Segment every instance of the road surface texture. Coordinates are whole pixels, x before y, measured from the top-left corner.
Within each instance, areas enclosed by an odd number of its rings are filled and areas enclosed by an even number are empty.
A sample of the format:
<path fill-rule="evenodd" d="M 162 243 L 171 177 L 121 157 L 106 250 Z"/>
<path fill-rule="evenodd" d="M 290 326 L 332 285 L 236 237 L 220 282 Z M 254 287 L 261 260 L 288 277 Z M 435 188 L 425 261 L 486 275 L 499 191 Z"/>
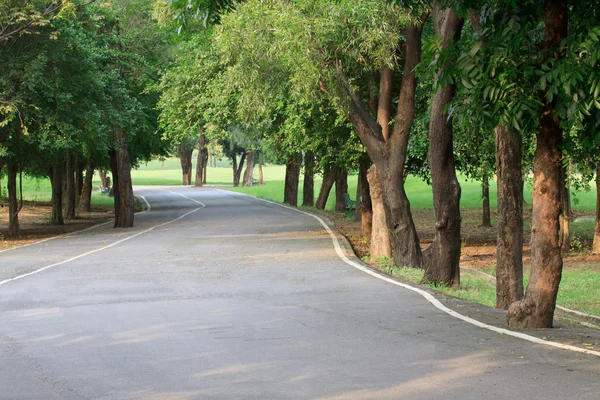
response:
<path fill-rule="evenodd" d="M 600 399 L 600 358 L 537 344 L 477 327 L 442 312 L 420 295 L 371 276 L 348 265 L 336 254 L 329 235 L 313 217 L 245 196 L 212 188 L 146 188 L 136 191 L 150 202 L 152 210 L 137 216 L 135 229 L 114 229 L 108 225 L 0 254 L 0 381 L 0 399 L 463 399 Z M 22 276 L 50 265 L 55 265 L 38 273 Z"/>

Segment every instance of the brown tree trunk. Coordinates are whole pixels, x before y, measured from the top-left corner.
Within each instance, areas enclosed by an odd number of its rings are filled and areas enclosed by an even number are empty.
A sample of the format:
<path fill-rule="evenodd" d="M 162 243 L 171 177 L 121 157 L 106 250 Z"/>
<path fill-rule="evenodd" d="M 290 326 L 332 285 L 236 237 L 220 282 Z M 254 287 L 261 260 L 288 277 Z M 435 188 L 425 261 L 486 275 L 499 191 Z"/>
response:
<path fill-rule="evenodd" d="M 570 252 L 571 243 L 570 226 L 571 212 L 570 191 L 568 184 L 567 174 L 569 173 L 566 166 L 563 165 L 561 169 L 561 188 L 562 208 L 562 212 L 560 218 L 560 231 L 561 247 L 563 254 Z"/>
<path fill-rule="evenodd" d="M 81 158 L 81 156 L 77 156 L 76 159 L 76 178 L 75 182 L 76 186 L 76 194 L 79 198 L 81 195 L 83 189 L 84 175 L 85 167 L 84 163 Z"/>
<path fill-rule="evenodd" d="M 301 159 L 301 155 L 295 154 L 288 158 L 286 165 L 285 185 L 284 190 L 284 203 L 297 207 L 298 201 L 298 192 L 300 169 Z"/>
<path fill-rule="evenodd" d="M 8 236 L 14 236 L 20 234 L 20 228 L 18 215 L 19 213 L 19 206 L 17 192 L 17 167 L 14 159 L 12 157 L 7 159 L 7 187 L 8 193 L 9 217 Z"/>
<path fill-rule="evenodd" d="M 238 187 L 240 182 L 241 173 L 243 169 L 244 164 L 247 154 L 245 151 L 241 156 L 239 164 L 236 170 L 235 165 L 235 160 L 234 163 L 234 181 L 233 185 L 234 187 Z"/>
<path fill-rule="evenodd" d="M 434 240 L 423 254 L 425 267 L 424 281 L 451 286 L 460 284 L 460 273 L 459 264 L 461 247 L 460 226 L 461 228 L 460 203 L 461 189 L 456 176 L 453 152 L 452 121 L 446 110 L 454 95 L 454 86 L 449 84 L 444 87 L 439 86 L 431 102 L 431 107 L 429 131 L 429 157 L 434 206 L 436 219 Z M 450 46 L 459 39 L 464 21 L 450 8 L 442 10 L 440 1 L 433 1 L 433 21 L 437 38 L 442 40 L 444 48 Z M 438 78 L 444 71 L 444 65 L 438 72 Z"/>
<path fill-rule="evenodd" d="M 88 161 L 86 168 L 85 177 L 82 186 L 82 191 L 78 208 L 79 212 L 91 212 L 91 200 L 92 186 L 92 182 L 94 171 L 94 164 L 91 158 Z"/>
<path fill-rule="evenodd" d="M 243 186 L 246 187 L 251 187 L 252 185 L 255 153 L 254 151 L 250 151 L 247 155 L 246 162 L 246 169 L 244 173 L 243 182 Z"/>
<path fill-rule="evenodd" d="M 595 179 L 596 187 L 596 199 L 595 222 L 595 226 L 593 242 L 592 249 L 592 254 L 600 254 L 600 159 L 596 166 L 596 175 Z"/>
<path fill-rule="evenodd" d="M 182 185 L 185 186 L 192 184 L 191 183 L 192 156 L 193 150 L 180 147 L 179 153 L 180 161 L 182 172 Z"/>
<path fill-rule="evenodd" d="M 391 244 L 390 231 L 387 226 L 386 221 L 386 217 L 381 190 L 382 186 L 379 181 L 379 177 L 375 166 L 371 166 L 368 170 L 367 176 L 370 189 L 370 196 L 372 207 L 372 228 L 370 248 L 370 253 L 371 259 L 375 259 L 384 257 L 388 258 L 392 258 L 392 248 Z"/>
<path fill-rule="evenodd" d="M 305 153 L 304 168 L 303 195 L 303 199 L 302 206 L 309 207 L 314 206 L 314 177 L 315 157 L 313 151 L 308 151 Z"/>
<path fill-rule="evenodd" d="M 361 221 L 361 227 L 363 235 L 371 238 L 373 223 L 373 213 L 370 184 L 368 178 L 368 169 L 371 163 L 367 155 L 366 154 L 361 158 L 358 177 L 360 190 L 357 190 L 357 200 L 360 196 L 361 200 L 360 207 L 357 207 L 357 212 L 359 213 L 359 217 Z M 382 226 L 387 230 L 387 223 Z"/>
<path fill-rule="evenodd" d="M 128 150 L 127 139 L 124 133 L 119 128 L 115 133 L 117 149 L 111 152 L 111 163 L 113 178 L 115 209 L 115 222 L 114 227 L 124 228 L 133 227 L 134 221 L 134 200 L 131 176 L 131 167 Z"/>
<path fill-rule="evenodd" d="M 63 204 L 63 177 L 62 162 L 58 160 L 54 165 L 51 170 L 51 174 L 52 196 L 52 207 L 51 224 L 56 225 L 64 225 L 63 210 L 62 208 Z"/>
<path fill-rule="evenodd" d="M 238 167 L 237 166 L 237 155 L 234 154 L 232 158 L 232 162 L 233 180 L 233 186 L 235 186 L 235 181 L 237 174 Z"/>
<path fill-rule="evenodd" d="M 98 169 L 99 174 L 102 188 L 104 188 L 111 189 L 109 188 L 111 187 L 106 185 L 107 180 L 106 171 L 103 169 Z"/>
<path fill-rule="evenodd" d="M 262 163 L 259 163 L 258 169 L 259 171 L 259 185 L 263 185 L 264 183 L 264 176 L 263 172 Z"/>
<path fill-rule="evenodd" d="M 335 182 L 336 178 L 336 172 L 335 168 L 331 168 L 330 166 L 326 166 L 323 173 L 323 178 L 321 188 L 315 204 L 316 208 L 324 210 L 332 187 Z"/>
<path fill-rule="evenodd" d="M 207 176 L 208 156 L 208 150 L 205 148 L 203 151 L 204 155 L 203 156 L 203 170 L 202 183 L 205 184 L 207 183 Z"/>
<path fill-rule="evenodd" d="M 522 299 L 523 295 L 523 187 L 522 170 L 521 139 L 511 132 L 506 125 L 498 125 L 495 129 L 497 181 L 498 232 L 496 261 L 496 307 L 506 309 L 514 302 Z"/>
<path fill-rule="evenodd" d="M 200 134 L 198 148 L 195 181 L 195 186 L 198 187 L 202 186 L 203 182 L 204 172 L 205 168 L 206 146 L 206 137 L 204 134 Z"/>
<path fill-rule="evenodd" d="M 345 213 L 346 209 L 346 204 L 344 198 L 344 194 L 347 194 L 348 189 L 348 185 L 347 181 L 348 173 L 346 169 L 339 168 L 337 169 L 335 185 L 336 191 L 336 196 L 335 211 L 342 213 Z"/>
<path fill-rule="evenodd" d="M 76 205 L 76 197 L 75 166 L 75 162 L 74 157 L 70 151 L 67 151 L 66 160 L 66 170 L 65 174 L 66 184 L 66 200 L 64 217 L 68 220 L 72 220 L 76 217 L 75 213 Z"/>
<path fill-rule="evenodd" d="M 491 220 L 490 202 L 489 191 L 489 177 L 486 170 L 482 177 L 482 222 L 481 227 L 492 227 Z"/>
<path fill-rule="evenodd" d="M 415 68 L 420 61 L 421 49 L 421 38 L 422 28 L 426 18 L 425 14 L 417 24 L 409 24 L 405 32 L 404 49 L 405 59 L 401 88 L 396 111 L 395 123 L 388 139 L 383 136 L 381 124 L 371 118 L 359 97 L 354 92 L 346 77 L 340 72 L 341 77 L 350 97 L 349 111 L 348 116 L 371 158 L 376 166 L 381 185 L 381 191 L 386 217 L 386 221 L 390 234 L 394 264 L 411 267 L 421 267 L 423 260 L 418 237 L 410 209 L 410 203 L 405 193 L 402 177 L 407 154 L 408 140 L 415 113 L 414 100 L 416 85 Z M 373 230 L 377 221 L 373 218 Z"/>
<path fill-rule="evenodd" d="M 533 203 L 531 245 L 531 270 L 529 282 L 523 300 L 514 303 L 510 306 L 507 318 L 510 329 L 537 328 L 552 328 L 557 294 L 562 272 L 562 261 L 560 237 L 560 215 L 562 211 L 561 185 L 562 155 L 562 145 L 563 133 L 555 113 L 555 104 L 543 96 L 542 101 L 544 105 L 540 114 L 536 148 L 534 156 L 534 184 L 532 196 Z M 544 47 L 547 53 L 557 55 L 560 51 L 559 47 L 561 42 L 567 35 L 568 10 L 566 0 L 545 0 L 545 40 Z"/>

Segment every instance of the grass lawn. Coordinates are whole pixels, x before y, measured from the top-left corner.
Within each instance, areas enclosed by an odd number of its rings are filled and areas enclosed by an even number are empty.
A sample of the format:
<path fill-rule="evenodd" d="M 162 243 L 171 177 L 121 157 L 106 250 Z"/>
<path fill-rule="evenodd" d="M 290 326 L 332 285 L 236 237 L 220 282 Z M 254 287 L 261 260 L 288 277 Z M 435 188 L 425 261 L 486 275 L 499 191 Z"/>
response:
<path fill-rule="evenodd" d="M 564 269 L 557 299 L 557 304 L 564 307 L 600 317 L 600 271 L 595 267 L 588 265 L 581 265 Z M 461 276 L 461 284 L 458 288 L 430 287 L 445 294 L 493 307 L 495 306 L 496 300 L 495 285 L 486 278 L 463 272 Z M 423 270 L 394 266 L 387 260 L 376 260 L 379 269 L 388 274 L 410 282 L 419 283 L 423 277 Z M 524 274 L 524 285 L 527 285 L 530 270 L 525 269 Z M 496 270 L 492 268 L 485 271 L 494 276 Z"/>

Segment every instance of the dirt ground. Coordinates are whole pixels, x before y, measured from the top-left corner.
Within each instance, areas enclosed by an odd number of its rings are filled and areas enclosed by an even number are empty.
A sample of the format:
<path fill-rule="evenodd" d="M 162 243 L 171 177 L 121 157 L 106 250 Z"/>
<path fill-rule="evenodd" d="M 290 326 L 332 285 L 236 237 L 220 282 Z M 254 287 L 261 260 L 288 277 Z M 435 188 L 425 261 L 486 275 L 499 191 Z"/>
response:
<path fill-rule="evenodd" d="M 92 212 L 79 215 L 77 219 L 70 221 L 65 220 L 65 225 L 59 226 L 49 224 L 51 213 L 51 206 L 49 203 L 31 202 L 25 202 L 24 206 L 19 215 L 19 222 L 21 230 L 21 234 L 15 237 L 7 238 L 8 224 L 8 206 L 4 203 L 0 203 L 0 251 L 30 243 L 47 238 L 84 229 L 89 227 L 109 220 L 114 217 L 113 211 L 101 208 L 94 208 Z"/>
<path fill-rule="evenodd" d="M 485 269 L 495 264 L 497 227 L 481 227 L 481 212 L 477 210 L 461 210 L 462 218 L 462 239 L 461 266 L 479 269 Z M 360 223 L 336 213 L 323 212 L 348 239 L 358 257 L 363 258 L 369 251 L 369 239 L 362 234 Z M 434 238 L 434 230 L 435 218 L 433 209 L 422 209 L 413 211 L 413 217 L 421 242 L 422 249 L 428 246 Z M 600 255 L 588 254 L 592 242 L 583 240 L 583 251 L 574 251 L 564 255 L 564 267 L 568 267 L 585 263 L 600 269 Z M 524 230 L 524 266 L 528 266 L 531 254 L 529 245 L 530 233 L 527 226 Z M 575 217 L 594 217 L 593 211 L 586 214 L 580 213 Z M 525 221 L 530 220 L 530 215 L 525 215 Z M 496 216 L 492 215 L 494 222 Z"/>

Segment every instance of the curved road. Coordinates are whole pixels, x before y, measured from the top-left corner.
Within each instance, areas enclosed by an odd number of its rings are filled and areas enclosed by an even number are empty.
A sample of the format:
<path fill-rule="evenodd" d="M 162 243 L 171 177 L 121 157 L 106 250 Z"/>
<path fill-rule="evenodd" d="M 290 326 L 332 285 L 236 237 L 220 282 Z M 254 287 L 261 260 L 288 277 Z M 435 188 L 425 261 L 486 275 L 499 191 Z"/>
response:
<path fill-rule="evenodd" d="M 210 188 L 147 188 L 136 191 L 150 202 L 152 210 L 136 217 L 136 227 L 129 230 L 113 229 L 108 225 L 0 254 L 0 370 L 0 399 L 477 399 L 600 399 L 600 358 L 539 345 L 472 326 L 440 311 L 418 294 L 379 280 L 351 267 L 339 258 L 326 231 L 313 217 L 248 197 Z M 46 266 L 53 266 L 40 272 L 23 276 Z"/>

